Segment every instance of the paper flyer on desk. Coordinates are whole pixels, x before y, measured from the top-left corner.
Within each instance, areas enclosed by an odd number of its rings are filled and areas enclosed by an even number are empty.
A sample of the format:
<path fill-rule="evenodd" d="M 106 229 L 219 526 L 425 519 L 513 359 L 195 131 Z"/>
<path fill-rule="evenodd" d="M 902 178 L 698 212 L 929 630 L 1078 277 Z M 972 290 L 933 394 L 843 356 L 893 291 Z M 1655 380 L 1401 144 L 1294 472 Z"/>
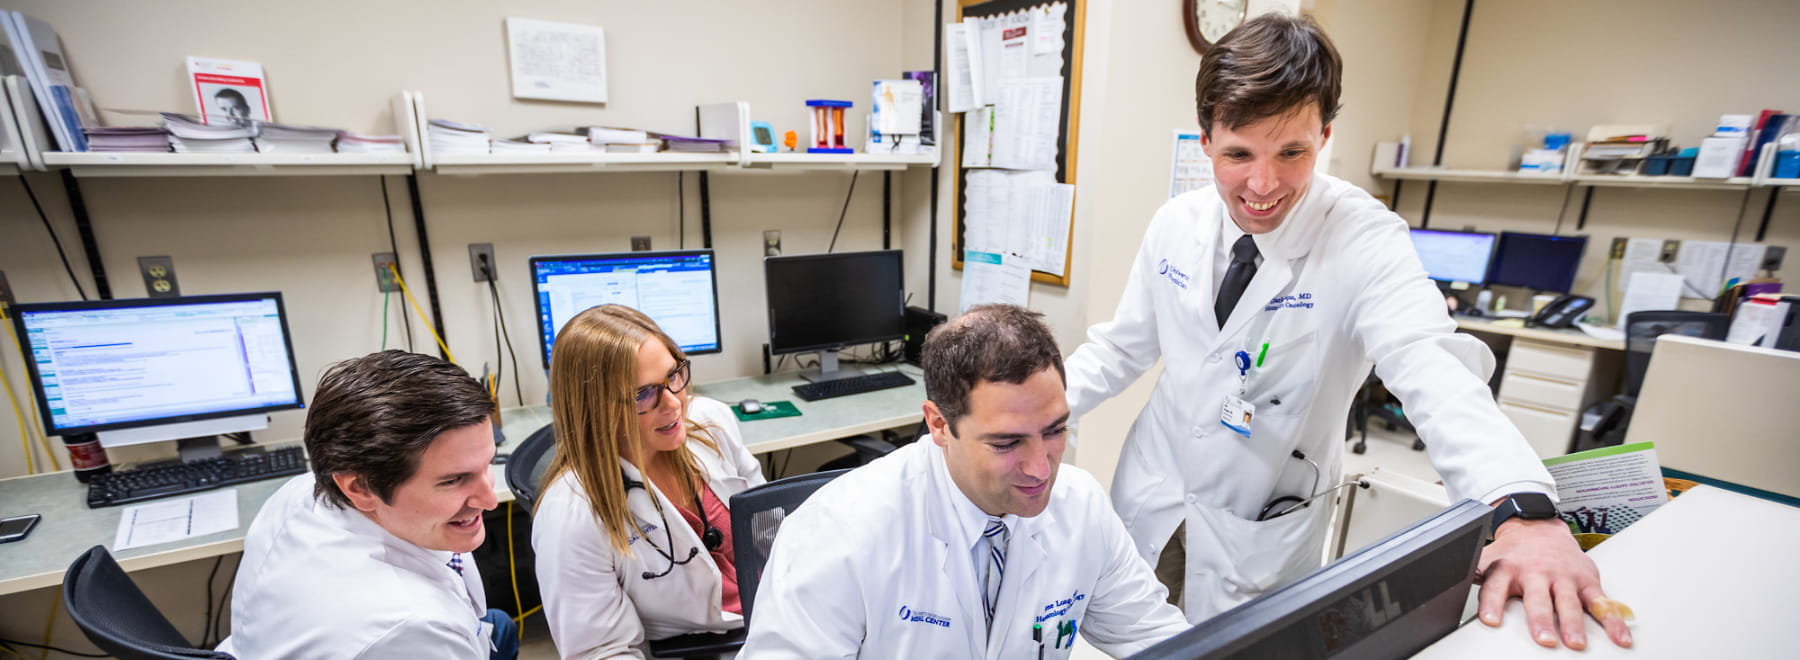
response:
<path fill-rule="evenodd" d="M 1652 443 L 1645 442 L 1601 448 L 1549 459 L 1543 461 L 1556 482 L 1559 500 L 1558 511 L 1575 533 L 1615 534 L 1641 519 L 1668 501 L 1659 463 Z"/>

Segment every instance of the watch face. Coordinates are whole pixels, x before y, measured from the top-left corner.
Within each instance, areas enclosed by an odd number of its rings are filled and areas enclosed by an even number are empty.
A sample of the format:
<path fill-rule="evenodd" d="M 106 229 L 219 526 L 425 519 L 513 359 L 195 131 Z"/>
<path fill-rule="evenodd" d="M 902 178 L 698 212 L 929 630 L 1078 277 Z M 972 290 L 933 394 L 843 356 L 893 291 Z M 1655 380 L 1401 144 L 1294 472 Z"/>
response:
<path fill-rule="evenodd" d="M 1520 517 L 1533 520 L 1550 518 L 1557 516 L 1557 509 L 1548 496 L 1541 493 L 1518 493 L 1509 497 L 1520 509 Z"/>
<path fill-rule="evenodd" d="M 1243 22 L 1246 14 L 1247 0 L 1200 0 L 1195 9 L 1197 22 L 1202 37 L 1209 43 L 1217 43 L 1223 36 Z"/>

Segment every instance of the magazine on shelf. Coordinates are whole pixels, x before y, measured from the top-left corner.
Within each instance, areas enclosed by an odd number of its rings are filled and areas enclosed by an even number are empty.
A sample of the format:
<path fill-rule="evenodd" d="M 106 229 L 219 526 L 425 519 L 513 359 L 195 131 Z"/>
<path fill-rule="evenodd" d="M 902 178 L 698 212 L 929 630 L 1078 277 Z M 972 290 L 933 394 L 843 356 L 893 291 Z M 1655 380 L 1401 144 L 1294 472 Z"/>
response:
<path fill-rule="evenodd" d="M 0 24 L 13 48 L 15 56 L 24 72 L 56 144 L 62 151 L 79 151 L 83 140 L 78 138 L 80 129 L 70 126 L 57 106 L 53 86 L 75 87 L 59 37 L 48 23 L 15 11 L 0 11 Z"/>
<path fill-rule="evenodd" d="M 222 121 L 244 121 L 249 120 L 272 121 L 272 112 L 264 73 L 260 63 L 189 56 L 187 60 L 189 75 L 202 122 L 209 124 Z"/>

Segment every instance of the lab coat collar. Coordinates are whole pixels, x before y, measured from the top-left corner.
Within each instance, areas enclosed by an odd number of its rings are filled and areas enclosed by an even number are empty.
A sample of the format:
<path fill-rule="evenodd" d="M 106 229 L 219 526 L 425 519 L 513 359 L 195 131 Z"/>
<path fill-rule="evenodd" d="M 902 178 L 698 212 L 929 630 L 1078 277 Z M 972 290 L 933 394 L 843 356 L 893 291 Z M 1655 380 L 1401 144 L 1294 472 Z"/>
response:
<path fill-rule="evenodd" d="M 329 502 L 315 497 L 311 505 L 324 515 L 341 517 L 344 530 L 358 537 L 373 539 L 381 545 L 383 555 L 380 559 L 392 565 L 461 585 L 471 607 L 482 613 L 486 612 L 484 591 L 473 586 L 467 577 L 474 569 L 474 559 L 472 555 L 463 558 L 464 574 L 459 574 L 449 566 L 453 552 L 427 549 L 394 535 L 363 512 L 350 506 L 334 507 Z"/>
<path fill-rule="evenodd" d="M 1305 194 L 1280 225 L 1268 233 L 1255 236 L 1254 240 L 1263 258 L 1262 264 L 1213 342 L 1212 351 L 1227 348 L 1226 343 L 1238 337 L 1263 306 L 1290 283 L 1293 275 L 1292 262 L 1307 255 L 1319 231 L 1324 214 L 1320 200 L 1331 181 L 1320 175 L 1315 175 Z M 1230 217 L 1229 210 L 1220 198 L 1218 219 L 1224 225 L 1218 239 L 1235 241 L 1244 233 Z M 1215 296 L 1217 283 L 1209 283 Z M 1200 270 L 1210 273 L 1211 267 Z"/>
<path fill-rule="evenodd" d="M 976 575 L 972 553 L 986 527 L 989 515 L 981 510 L 952 480 L 941 448 L 928 437 L 920 439 L 930 463 L 933 497 L 928 498 L 927 517 L 935 538 L 944 543 L 942 572 L 958 584 L 967 585 L 956 590 L 962 609 L 972 620 L 965 628 L 973 641 L 982 637 L 985 625 L 979 581 Z M 993 660 L 1002 646 L 994 635 L 1004 636 L 1009 629 L 1008 623 L 997 619 L 1004 613 L 1026 611 L 1019 602 L 1022 585 L 1029 585 L 1047 556 L 1039 538 L 1039 531 L 1053 520 L 1053 505 L 1037 516 L 1028 518 L 1008 513 L 1000 518 L 1010 531 L 1006 569 L 996 610 L 996 624 L 990 632 L 987 643 L 969 648 L 987 648 L 987 658 Z M 1054 504 L 1054 483 L 1050 493 Z"/>

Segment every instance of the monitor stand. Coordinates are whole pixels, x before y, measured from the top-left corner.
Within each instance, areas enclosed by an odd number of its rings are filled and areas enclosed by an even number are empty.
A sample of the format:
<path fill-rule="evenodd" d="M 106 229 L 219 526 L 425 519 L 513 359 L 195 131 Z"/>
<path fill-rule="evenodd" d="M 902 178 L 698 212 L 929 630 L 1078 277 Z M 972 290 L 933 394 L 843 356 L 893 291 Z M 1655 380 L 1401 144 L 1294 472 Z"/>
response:
<path fill-rule="evenodd" d="M 858 377 L 864 375 L 863 371 L 854 367 L 840 367 L 840 363 L 837 349 L 819 351 L 819 367 L 802 371 L 799 377 L 814 383 Z"/>
<path fill-rule="evenodd" d="M 102 432 L 96 434 L 102 446 L 106 448 L 175 440 L 180 457 L 183 462 L 201 461 L 220 457 L 223 453 L 218 437 L 222 434 L 268 429 L 268 418 L 266 414 L 246 415 Z"/>

